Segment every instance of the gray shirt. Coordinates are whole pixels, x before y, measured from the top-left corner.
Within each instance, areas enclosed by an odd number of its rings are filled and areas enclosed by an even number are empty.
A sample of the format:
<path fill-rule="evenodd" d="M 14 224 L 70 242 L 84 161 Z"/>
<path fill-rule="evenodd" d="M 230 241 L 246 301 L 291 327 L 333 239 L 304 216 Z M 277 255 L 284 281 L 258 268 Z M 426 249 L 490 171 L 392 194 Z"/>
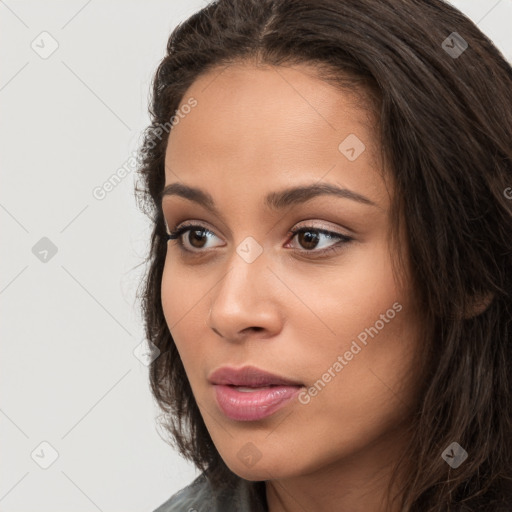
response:
<path fill-rule="evenodd" d="M 268 508 L 265 495 L 265 483 L 248 481 L 241 478 L 237 478 L 235 487 L 229 490 L 225 489 L 219 492 L 215 492 L 203 472 L 193 482 L 176 493 L 168 500 L 157 508 L 154 512 L 268 512 Z"/>
<path fill-rule="evenodd" d="M 153 512 L 268 512 L 265 490 L 265 481 L 253 482 L 237 477 L 233 489 L 215 492 L 203 473 L 190 484 L 175 494 Z M 489 499 L 482 497 L 481 505 L 476 505 L 468 508 L 463 507 L 453 509 L 462 512 L 484 511 L 500 512 L 512 512 L 512 498 L 508 501 L 502 501 L 489 503 Z"/>

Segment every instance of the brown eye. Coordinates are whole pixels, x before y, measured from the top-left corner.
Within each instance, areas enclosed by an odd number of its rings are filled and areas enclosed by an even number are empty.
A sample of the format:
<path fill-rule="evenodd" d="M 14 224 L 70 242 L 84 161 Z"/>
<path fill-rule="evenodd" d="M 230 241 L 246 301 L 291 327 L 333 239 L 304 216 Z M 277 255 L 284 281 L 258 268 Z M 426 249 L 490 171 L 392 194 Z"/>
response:
<path fill-rule="evenodd" d="M 316 234 L 312 231 L 308 230 L 306 231 L 301 231 L 297 234 L 297 238 L 302 247 L 308 250 L 316 249 L 315 248 L 318 243 L 320 237 Z"/>
<path fill-rule="evenodd" d="M 208 238 L 216 237 L 214 233 L 205 227 L 200 225 L 191 224 L 182 226 L 172 232 L 173 233 L 167 235 L 167 240 L 177 240 L 179 248 L 184 251 L 192 253 L 196 250 L 199 252 L 205 252 L 203 250 L 208 242 Z M 187 236 L 183 235 L 187 234 Z"/>
<path fill-rule="evenodd" d="M 201 249 L 203 248 L 206 242 L 205 236 L 206 230 L 204 229 L 195 229 L 193 230 L 189 230 L 187 237 L 188 241 L 194 248 Z"/>
<path fill-rule="evenodd" d="M 354 239 L 353 238 L 342 234 L 318 228 L 310 227 L 304 227 L 289 231 L 291 235 L 293 235 L 292 239 L 297 238 L 298 243 L 302 249 L 297 252 L 310 253 L 315 256 L 318 255 L 323 255 L 331 251 L 338 251 L 344 248 L 342 247 Z M 322 243 L 322 239 L 335 242 L 326 246 L 326 242 Z M 319 244 L 323 246 L 318 248 Z"/>

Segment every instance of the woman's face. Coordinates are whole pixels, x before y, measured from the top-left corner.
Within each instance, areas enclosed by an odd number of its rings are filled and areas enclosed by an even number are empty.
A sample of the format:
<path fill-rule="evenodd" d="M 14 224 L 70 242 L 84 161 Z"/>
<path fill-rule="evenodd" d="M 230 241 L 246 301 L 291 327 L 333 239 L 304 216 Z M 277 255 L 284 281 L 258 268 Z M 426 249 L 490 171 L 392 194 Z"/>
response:
<path fill-rule="evenodd" d="M 354 98 L 315 77 L 313 68 L 302 66 L 270 68 L 242 64 L 212 71 L 198 79 L 184 95 L 179 121 L 171 131 L 165 162 L 165 184 L 200 189 L 203 193 L 185 194 L 176 188 L 163 198 L 163 211 L 169 230 L 186 225 L 201 226 L 183 234 L 178 240 L 169 240 L 162 282 L 162 302 L 166 321 L 177 346 L 201 414 L 220 455 L 233 472 L 251 481 L 303 475 L 352 460 L 365 460 L 378 466 L 391 453 L 398 456 L 397 437 L 416 402 L 420 383 L 417 362 L 420 328 L 411 288 L 401 289 L 393 277 L 391 256 L 395 253 L 388 240 L 390 199 L 377 158 L 378 151 L 372 118 L 350 101 Z M 250 381 L 244 388 L 211 384 L 212 373 L 222 367 L 240 369 L 250 365 L 299 385 L 264 388 L 270 381 Z M 346 189 L 350 192 L 313 194 L 308 187 Z M 215 211 L 197 199 L 209 195 Z M 410 283 L 410 268 L 403 269 L 404 283 Z M 283 192 L 298 187 L 306 189 L 299 193 Z M 308 228 L 294 235 L 289 230 Z"/>

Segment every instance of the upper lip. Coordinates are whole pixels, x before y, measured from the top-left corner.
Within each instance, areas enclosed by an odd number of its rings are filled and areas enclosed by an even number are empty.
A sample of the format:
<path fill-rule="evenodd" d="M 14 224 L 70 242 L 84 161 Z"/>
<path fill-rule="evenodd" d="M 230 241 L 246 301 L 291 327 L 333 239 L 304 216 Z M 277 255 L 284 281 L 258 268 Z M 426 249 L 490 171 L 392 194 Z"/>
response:
<path fill-rule="evenodd" d="M 252 366 L 246 366 L 238 369 L 230 367 L 222 367 L 211 373 L 208 379 L 210 383 L 220 385 L 227 385 L 251 387 L 258 387 L 274 385 L 303 386 L 299 382 L 276 375 Z"/>

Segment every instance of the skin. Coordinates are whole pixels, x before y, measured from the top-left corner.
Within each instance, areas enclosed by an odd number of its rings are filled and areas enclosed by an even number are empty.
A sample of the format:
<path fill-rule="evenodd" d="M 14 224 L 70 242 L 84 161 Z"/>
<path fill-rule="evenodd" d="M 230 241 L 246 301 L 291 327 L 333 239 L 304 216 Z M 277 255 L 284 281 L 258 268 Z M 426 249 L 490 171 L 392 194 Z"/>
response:
<path fill-rule="evenodd" d="M 393 277 L 391 259 L 395 252 L 388 240 L 390 196 L 377 157 L 379 150 L 372 116 L 357 103 L 354 96 L 320 80 L 311 66 L 273 67 L 242 63 L 210 71 L 193 83 L 183 97 L 182 106 L 193 96 L 198 105 L 171 130 L 165 162 L 165 185 L 178 182 L 205 189 L 212 195 L 222 217 L 218 217 L 196 203 L 174 195 L 163 198 L 163 213 L 170 229 L 185 221 L 196 221 L 214 233 L 196 239 L 190 231 L 182 236 L 185 247 L 202 255 L 182 253 L 175 241 L 169 241 L 162 282 L 162 303 L 166 321 L 177 346 L 201 414 L 218 451 L 231 470 L 247 480 L 265 480 L 269 511 L 381 511 L 392 464 L 403 450 L 409 418 L 422 384 L 417 357 L 421 334 L 420 319 L 410 284 L 410 268 L 401 269 L 405 284 L 400 287 Z M 346 351 L 361 332 L 374 325 L 397 302 L 403 307 L 361 350 L 306 405 L 295 399 L 268 418 L 254 422 L 231 421 L 219 409 L 208 377 L 217 367 L 251 365 L 300 382 L 309 390 Z M 321 196 L 281 211 L 268 210 L 263 203 L 265 194 L 292 186 L 328 183 L 348 188 L 375 202 L 373 206 L 334 196 Z M 339 241 L 319 234 L 317 245 L 306 238 L 287 234 L 293 227 L 323 228 L 355 239 L 322 257 L 314 255 Z M 367 148 L 352 162 L 337 147 L 350 134 L 356 134 Z M 250 235 L 264 250 L 251 264 L 239 256 L 235 249 Z M 251 442 L 260 459 L 249 468 L 236 454 Z"/>

